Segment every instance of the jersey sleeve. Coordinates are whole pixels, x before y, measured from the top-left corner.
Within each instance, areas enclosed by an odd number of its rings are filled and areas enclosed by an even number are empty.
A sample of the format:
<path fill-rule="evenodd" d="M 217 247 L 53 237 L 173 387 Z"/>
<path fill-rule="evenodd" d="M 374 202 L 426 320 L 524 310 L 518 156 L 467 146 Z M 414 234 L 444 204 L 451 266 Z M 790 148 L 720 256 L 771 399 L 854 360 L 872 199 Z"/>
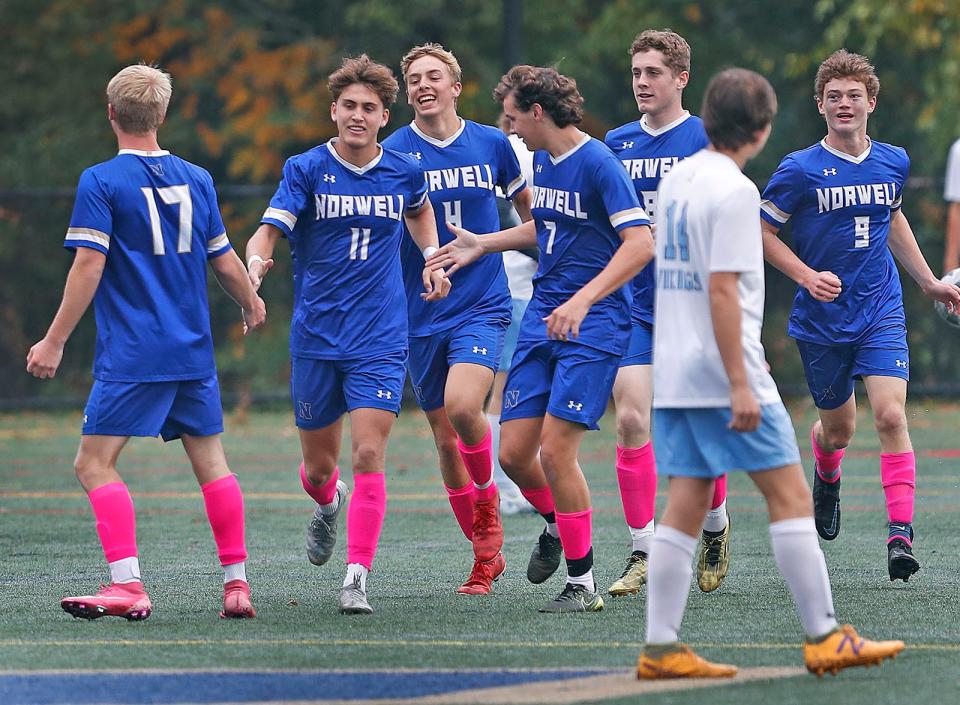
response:
<path fill-rule="evenodd" d="M 910 163 L 910 159 L 905 149 L 899 148 L 901 158 L 900 173 L 900 180 L 898 184 L 898 191 L 897 196 L 893 204 L 891 204 L 891 211 L 896 211 L 901 209 L 902 203 L 903 190 L 909 177 Z"/>
<path fill-rule="evenodd" d="M 625 228 L 637 226 L 650 225 L 650 220 L 640 204 L 633 185 L 621 164 L 611 152 L 609 159 L 604 159 L 598 167 L 597 175 L 597 188 L 606 209 L 611 226 L 619 233 Z"/>
<path fill-rule="evenodd" d="M 113 213 L 106 187 L 90 168 L 82 173 L 78 184 L 74 206 L 64 243 L 64 247 L 71 249 L 86 247 L 100 251 L 105 255 L 109 252 L 111 235 L 113 228 Z"/>
<path fill-rule="evenodd" d="M 260 222 L 272 225 L 280 229 L 287 236 L 291 234 L 296 225 L 299 215 L 305 210 L 309 196 L 309 190 L 302 169 L 295 159 L 291 158 L 285 163 L 280 184 L 262 217 Z"/>
<path fill-rule="evenodd" d="M 770 179 L 763 193 L 760 206 L 760 214 L 763 219 L 779 229 L 789 220 L 799 205 L 804 189 L 805 176 L 795 158 L 788 156 L 781 163 Z"/>
<path fill-rule="evenodd" d="M 741 272 L 754 271 L 763 267 L 762 233 L 757 215 L 760 198 L 756 187 L 751 183 L 743 183 L 721 202 L 712 217 L 711 225 L 712 235 L 709 257 L 709 272 Z"/>
<path fill-rule="evenodd" d="M 944 199 L 949 202 L 960 202 L 960 138 L 952 146 L 949 153 L 946 171 Z"/>
<path fill-rule="evenodd" d="M 212 259 L 228 252 L 233 248 L 227 236 L 221 213 L 215 188 L 211 177 L 207 173 L 206 186 L 209 211 L 208 228 L 206 232 L 207 242 L 207 258 Z"/>
<path fill-rule="evenodd" d="M 426 201 L 428 196 L 426 176 L 423 170 L 417 162 L 410 165 L 410 176 L 407 199 L 407 211 L 415 211 L 421 208 Z"/>
<path fill-rule="evenodd" d="M 497 145 L 498 159 L 498 183 L 506 198 L 512 200 L 516 194 L 523 190 L 527 185 L 516 154 L 506 135 L 499 133 Z"/>

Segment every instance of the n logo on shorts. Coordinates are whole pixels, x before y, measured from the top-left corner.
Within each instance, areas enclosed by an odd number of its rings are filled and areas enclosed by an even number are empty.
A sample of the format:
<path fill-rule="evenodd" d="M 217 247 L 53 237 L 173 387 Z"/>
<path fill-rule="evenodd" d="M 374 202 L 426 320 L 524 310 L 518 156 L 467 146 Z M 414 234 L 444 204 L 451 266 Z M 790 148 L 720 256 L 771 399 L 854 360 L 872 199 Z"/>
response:
<path fill-rule="evenodd" d="M 509 390 L 504 392 L 504 405 L 506 409 L 514 408 L 518 405 L 519 401 L 519 390 Z"/>
<path fill-rule="evenodd" d="M 308 402 L 299 401 L 297 402 L 298 408 L 298 416 L 303 419 L 308 420 L 312 419 L 312 404 Z"/>

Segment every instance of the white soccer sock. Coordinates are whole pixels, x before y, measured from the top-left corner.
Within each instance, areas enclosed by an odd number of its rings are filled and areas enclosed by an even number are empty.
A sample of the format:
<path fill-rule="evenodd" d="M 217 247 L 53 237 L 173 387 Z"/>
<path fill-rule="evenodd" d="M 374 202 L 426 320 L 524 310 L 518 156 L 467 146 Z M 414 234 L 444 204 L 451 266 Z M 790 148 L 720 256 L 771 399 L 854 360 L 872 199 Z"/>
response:
<path fill-rule="evenodd" d="M 549 535 L 554 538 L 559 538 L 559 531 L 556 522 L 552 523 L 546 523 L 546 530 Z"/>
<path fill-rule="evenodd" d="M 679 640 L 679 631 L 688 597 L 693 573 L 692 562 L 698 539 L 671 527 L 662 525 L 657 528 L 652 541 L 649 559 L 646 613 L 647 617 L 646 643 L 650 645 L 675 643 Z"/>
<path fill-rule="evenodd" d="M 347 570 L 343 585 L 345 587 L 353 584 L 357 575 L 359 575 L 361 588 L 365 593 L 366 589 L 366 582 L 369 571 L 366 567 L 358 563 L 351 563 L 347 565 Z"/>
<path fill-rule="evenodd" d="M 225 584 L 233 580 L 240 580 L 247 581 L 245 570 L 245 561 L 223 566 L 224 574 L 224 582 Z"/>
<path fill-rule="evenodd" d="M 778 566 L 788 585 L 797 608 L 804 631 L 808 637 L 821 637 L 836 628 L 837 622 L 835 617 L 830 583 L 824 557 L 818 542 L 813 517 L 781 520 L 770 524 L 769 529 L 774 555 Z"/>
<path fill-rule="evenodd" d="M 341 496 L 340 492 L 335 492 L 333 501 L 327 504 L 318 505 L 322 514 L 328 516 L 334 514 L 340 506 L 340 502 Z"/>
<path fill-rule="evenodd" d="M 567 575 L 566 582 L 572 584 L 584 586 L 595 593 L 596 589 L 593 574 L 593 570 L 592 568 L 586 573 L 579 576 L 573 576 Z"/>
<path fill-rule="evenodd" d="M 141 581 L 141 575 L 138 557 L 133 556 L 108 563 L 111 575 L 111 579 L 113 583 L 128 583 Z"/>
<path fill-rule="evenodd" d="M 646 526 L 639 528 L 629 527 L 632 538 L 632 551 L 642 551 L 649 555 L 655 528 L 655 523 L 652 518 Z"/>
<path fill-rule="evenodd" d="M 703 530 L 716 533 L 721 532 L 727 527 L 727 520 L 726 499 L 716 508 L 708 511 L 703 525 Z"/>

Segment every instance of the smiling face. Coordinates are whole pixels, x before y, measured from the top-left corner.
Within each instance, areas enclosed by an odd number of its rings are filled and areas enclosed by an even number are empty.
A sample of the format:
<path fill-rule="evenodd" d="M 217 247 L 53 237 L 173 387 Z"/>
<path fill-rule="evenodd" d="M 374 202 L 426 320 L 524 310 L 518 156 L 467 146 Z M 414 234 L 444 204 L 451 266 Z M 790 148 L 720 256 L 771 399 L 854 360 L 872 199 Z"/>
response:
<path fill-rule="evenodd" d="M 868 117 L 876 108 L 876 97 L 869 98 L 866 85 L 862 82 L 851 78 L 838 78 L 828 81 L 824 86 L 823 93 L 817 100 L 819 112 L 825 117 L 829 134 L 844 136 L 865 134 Z"/>
<path fill-rule="evenodd" d="M 510 121 L 512 132 L 521 138 L 529 149 L 534 151 L 546 148 L 542 142 L 543 108 L 535 102 L 526 113 L 518 108 L 512 91 L 504 97 L 502 105 L 505 118 Z"/>
<path fill-rule="evenodd" d="M 660 51 L 652 49 L 635 53 L 631 59 L 632 87 L 639 111 L 653 117 L 663 114 L 669 114 L 681 110 L 682 91 L 689 79 L 689 72 L 682 71 L 675 75 L 665 62 L 664 56 Z"/>
<path fill-rule="evenodd" d="M 389 115 L 389 110 L 385 108 L 379 96 L 367 84 L 355 83 L 346 87 L 331 107 L 331 116 L 337 127 L 340 141 L 352 150 L 362 150 L 376 144 L 379 129 L 386 125 Z"/>
<path fill-rule="evenodd" d="M 428 55 L 417 59 L 409 65 L 405 78 L 408 102 L 412 106 L 418 117 L 428 118 L 455 112 L 457 99 L 462 91 L 462 84 L 454 80 L 447 65 L 437 57 Z"/>

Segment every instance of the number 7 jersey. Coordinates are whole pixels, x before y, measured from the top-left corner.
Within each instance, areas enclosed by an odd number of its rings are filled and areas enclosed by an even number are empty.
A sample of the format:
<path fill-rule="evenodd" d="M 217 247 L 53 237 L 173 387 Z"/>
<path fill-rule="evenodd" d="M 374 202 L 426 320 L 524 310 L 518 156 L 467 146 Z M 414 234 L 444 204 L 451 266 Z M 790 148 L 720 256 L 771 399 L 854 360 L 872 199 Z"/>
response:
<path fill-rule="evenodd" d="M 832 302 L 818 302 L 802 287 L 798 287 L 787 332 L 795 339 L 824 344 L 856 342 L 878 325 L 904 325 L 902 292 L 898 271 L 888 244 L 891 219 L 901 205 L 901 193 L 909 172 L 909 158 L 902 147 L 871 141 L 864 154 L 853 156 L 836 150 L 822 142 L 785 157 L 765 188 L 761 205 L 761 217 L 778 228 L 790 221 L 796 254 L 807 265 L 816 271 L 831 271 L 842 281 L 842 293 Z"/>

